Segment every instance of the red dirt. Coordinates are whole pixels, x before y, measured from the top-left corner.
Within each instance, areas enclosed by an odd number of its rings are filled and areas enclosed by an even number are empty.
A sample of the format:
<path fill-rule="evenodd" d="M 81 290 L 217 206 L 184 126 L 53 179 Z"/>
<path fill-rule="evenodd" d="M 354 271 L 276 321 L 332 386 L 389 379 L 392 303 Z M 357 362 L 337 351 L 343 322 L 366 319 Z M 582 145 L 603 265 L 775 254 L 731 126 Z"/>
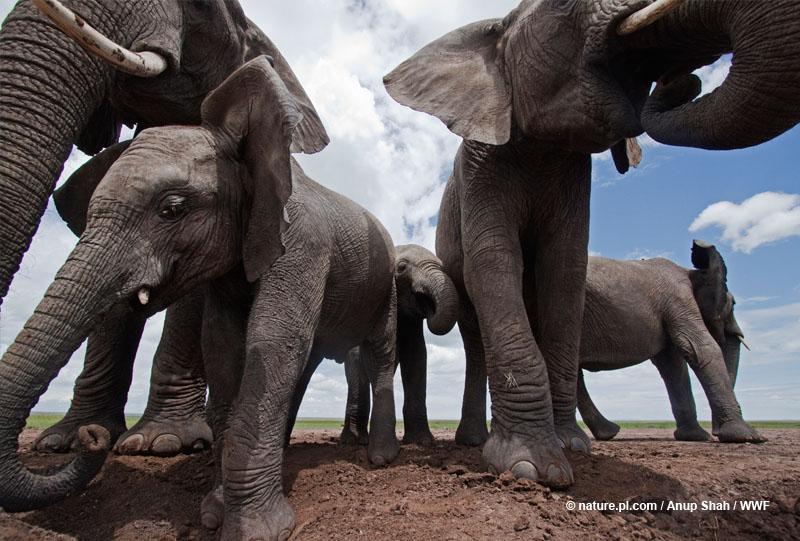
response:
<path fill-rule="evenodd" d="M 800 430 L 763 430 L 770 441 L 763 445 L 687 443 L 673 441 L 668 430 L 624 430 L 616 441 L 595 443 L 593 456 L 571 455 L 577 483 L 567 492 L 553 492 L 528 482 L 490 475 L 481 468 L 479 450 L 455 446 L 452 432 L 438 432 L 436 447 L 405 446 L 396 462 L 386 469 L 369 468 L 365 449 L 338 447 L 334 431 L 297 432 L 286 457 L 285 484 L 298 518 L 293 540 L 359 539 L 376 540 L 523 539 L 527 540 L 564 539 L 800 539 L 800 461 L 797 451 L 800 440 Z M 200 527 L 199 505 L 211 482 L 211 453 L 167 459 L 144 457 L 110 457 L 102 473 L 84 493 L 43 510 L 17 515 L 0 514 L 0 539 L 80 540 L 109 539 L 132 540 L 213 539 L 214 535 Z M 766 511 L 687 511 L 628 513 L 566 510 L 569 502 L 669 502 L 735 501 L 770 500 Z M 29 451 L 35 431 L 26 431 L 22 438 L 25 462 L 31 467 L 50 467 L 66 459 Z"/>

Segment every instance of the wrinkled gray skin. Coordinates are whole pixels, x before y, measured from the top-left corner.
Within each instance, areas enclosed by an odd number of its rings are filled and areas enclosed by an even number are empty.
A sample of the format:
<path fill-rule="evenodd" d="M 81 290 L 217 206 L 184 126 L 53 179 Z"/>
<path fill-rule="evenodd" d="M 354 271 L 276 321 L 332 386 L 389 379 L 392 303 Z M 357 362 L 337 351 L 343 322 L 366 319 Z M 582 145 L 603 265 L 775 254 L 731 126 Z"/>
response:
<path fill-rule="evenodd" d="M 361 343 L 374 392 L 369 458 L 380 466 L 397 455 L 392 379 L 395 364 L 396 298 L 393 278 L 395 255 L 391 239 L 376 219 L 361 207 L 311 181 L 289 155 L 290 144 L 313 144 L 297 126 L 303 114 L 264 56 L 241 67 L 203 102 L 203 127 L 166 127 L 144 130 L 101 179 L 90 201 L 86 231 L 16 341 L 2 358 L 0 423 L 6 428 L 0 440 L 0 507 L 13 512 L 47 505 L 83 488 L 100 468 L 109 434 L 96 425 L 78 434 L 88 445 L 71 464 L 48 477 L 30 472 L 18 461 L 17 438 L 34 403 L 80 343 L 110 310 L 126 310 L 143 320 L 205 283 L 203 318 L 203 356 L 210 383 L 210 408 L 222 483 L 203 500 L 203 523 L 220 529 L 221 539 L 286 539 L 294 526 L 294 516 L 281 488 L 283 439 L 294 388 L 307 365 L 315 365 L 322 356 L 342 359 L 351 348 Z M 151 292 L 148 305 L 141 305 L 138 294 L 145 287 Z"/>
<path fill-rule="evenodd" d="M 573 474 L 562 447 L 588 452 L 591 443 L 575 422 L 579 345 L 586 276 L 592 153 L 611 149 L 619 171 L 628 169 L 624 140 L 647 132 L 660 142 L 714 149 L 739 148 L 762 143 L 795 126 L 800 117 L 800 2 L 691 0 L 649 27 L 625 38 L 616 34 L 620 21 L 649 2 L 636 0 L 525 0 L 505 18 L 478 22 L 455 31 L 430 44 L 387 75 L 384 82 L 390 95 L 402 104 L 437 117 L 464 139 L 443 197 L 435 249 L 464 302 L 458 322 L 466 350 L 468 381 L 479 382 L 487 373 L 492 401 L 492 426 L 488 441 L 484 418 L 466 402 L 457 436 L 459 443 L 486 443 L 482 453 L 491 470 L 508 471 L 555 488 L 572 484 Z M 721 87 L 693 103 L 700 90 L 699 79 L 689 73 L 732 51 L 733 69 Z M 714 412 L 720 424 L 748 430 L 731 399 Z M 651 95 L 653 81 L 660 81 Z"/>
<path fill-rule="evenodd" d="M 299 128 L 314 145 L 299 150 L 315 153 L 327 144 L 327 136 L 312 105 L 290 67 L 273 43 L 247 18 L 236 0 L 185 1 L 143 0 L 76 0 L 68 2 L 70 8 L 120 45 L 135 51 L 157 51 L 169 61 L 167 71 L 156 78 L 140 78 L 121 73 L 89 54 L 46 19 L 29 1 L 19 2 L 0 28 L 0 209 L 0 305 L 36 229 L 47 202 L 73 144 L 90 155 L 118 141 L 122 123 L 141 129 L 168 124 L 195 125 L 200 123 L 200 105 L 205 96 L 246 61 L 264 53 L 272 57 L 277 70 L 305 116 Z M 201 294 L 191 294 L 168 309 L 163 337 L 156 355 L 147 410 L 139 423 L 120 439 L 121 452 L 169 454 L 202 448 L 211 438 L 204 416 L 205 388 L 200 347 Z M 132 373 L 133 358 L 145 323 L 141 318 L 123 315 L 108 318 L 89 339 L 85 370 L 76 382 L 72 406 L 63 420 L 38 436 L 36 449 L 68 452 L 81 425 L 100 424 L 110 431 L 113 441 L 126 430 L 123 412 Z M 69 226 L 80 235 L 86 218 L 72 211 L 72 207 L 86 208 L 88 195 L 65 188 L 55 197 L 60 213 L 77 215 Z M 107 149 L 95 167 L 108 167 L 125 148 L 125 144 Z"/>
<path fill-rule="evenodd" d="M 395 269 L 395 280 L 398 302 L 397 349 L 397 358 L 401 373 L 404 392 L 403 417 L 405 430 L 402 443 L 429 445 L 434 439 L 428 424 L 426 401 L 427 352 L 424 338 L 423 321 L 427 320 L 428 329 L 435 335 L 444 335 L 451 331 L 457 321 L 459 301 L 454 285 L 442 268 L 441 261 L 432 253 L 418 245 L 397 246 L 397 261 Z M 369 381 L 358 351 L 356 348 L 346 357 L 345 368 L 348 386 L 348 394 L 344 425 L 340 438 L 340 443 L 365 445 L 369 442 L 367 426 L 370 408 L 369 395 Z"/>

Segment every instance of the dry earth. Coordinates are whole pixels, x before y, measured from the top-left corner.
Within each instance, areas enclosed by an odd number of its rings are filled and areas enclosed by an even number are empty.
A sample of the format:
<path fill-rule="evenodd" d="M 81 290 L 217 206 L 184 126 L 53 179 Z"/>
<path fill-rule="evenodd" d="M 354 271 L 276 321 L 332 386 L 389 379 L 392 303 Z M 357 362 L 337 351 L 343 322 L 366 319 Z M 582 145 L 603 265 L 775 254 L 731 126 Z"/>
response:
<path fill-rule="evenodd" d="M 434 448 L 406 446 L 396 462 L 386 469 L 369 468 L 365 450 L 338 446 L 333 431 L 297 431 L 286 457 L 285 484 L 298 518 L 293 540 L 359 539 L 372 540 L 551 539 L 800 539 L 800 457 L 800 430 L 763 430 L 770 441 L 762 445 L 676 443 L 668 430 L 624 430 L 616 441 L 596 443 L 593 456 L 571 455 L 577 482 L 568 492 L 553 492 L 535 485 L 485 473 L 480 465 L 480 451 L 454 445 L 452 432 L 440 431 Z M 199 525 L 199 504 L 211 481 L 210 453 L 167 459 L 144 457 L 110 457 L 102 473 L 84 493 L 44 510 L 16 515 L 0 514 L 0 539 L 43 539 L 200 540 L 215 538 Z M 660 508 L 663 502 L 736 502 L 744 500 L 769 500 L 769 509 L 762 511 L 663 511 L 628 513 L 570 510 L 566 507 L 583 502 L 654 502 Z M 25 431 L 22 440 L 26 463 L 33 468 L 51 467 L 65 459 L 29 451 L 35 431 Z"/>

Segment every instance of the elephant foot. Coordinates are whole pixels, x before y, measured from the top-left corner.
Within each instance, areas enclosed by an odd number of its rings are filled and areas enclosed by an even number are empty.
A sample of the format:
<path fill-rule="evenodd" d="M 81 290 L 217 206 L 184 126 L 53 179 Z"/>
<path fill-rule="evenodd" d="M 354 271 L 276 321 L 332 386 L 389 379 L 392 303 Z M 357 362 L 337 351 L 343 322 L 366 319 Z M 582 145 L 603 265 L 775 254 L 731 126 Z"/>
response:
<path fill-rule="evenodd" d="M 761 436 L 758 432 L 741 419 L 724 423 L 720 427 L 717 436 L 720 442 L 725 443 L 762 443 L 767 441 L 766 437 Z"/>
<path fill-rule="evenodd" d="M 481 419 L 471 420 L 462 418 L 457 429 L 455 437 L 455 442 L 460 445 L 475 447 L 483 445 L 489 437 L 489 432 L 486 425 L 486 421 Z"/>
<path fill-rule="evenodd" d="M 351 427 L 345 426 L 340 434 L 339 443 L 346 446 L 367 446 L 369 443 L 369 436 L 367 431 L 359 431 L 358 433 L 354 433 Z"/>
<path fill-rule="evenodd" d="M 675 439 L 679 441 L 689 441 L 702 442 L 711 441 L 712 439 L 711 435 L 699 425 L 692 426 L 684 427 L 679 426 L 674 432 Z"/>
<path fill-rule="evenodd" d="M 415 444 L 423 446 L 428 446 L 433 445 L 435 439 L 426 423 L 424 426 L 416 427 L 407 425 L 402 439 L 402 444 Z"/>
<path fill-rule="evenodd" d="M 548 487 L 559 489 L 566 488 L 573 484 L 574 480 L 572 469 L 566 458 L 557 437 L 552 434 L 534 435 L 524 439 L 516 434 L 504 436 L 494 427 L 483 449 L 483 458 L 487 464 L 490 471 L 495 474 L 509 471 L 517 478 L 526 478 Z"/>
<path fill-rule="evenodd" d="M 277 501 L 264 510 L 251 510 L 246 507 L 226 515 L 219 534 L 219 539 L 235 541 L 253 541 L 257 540 L 266 541 L 286 541 L 290 537 L 295 525 L 295 515 L 286 498 L 281 495 Z"/>
<path fill-rule="evenodd" d="M 394 434 L 384 437 L 378 437 L 374 431 L 372 435 L 369 439 L 368 454 L 369 461 L 374 465 L 380 467 L 386 466 L 396 458 L 400 450 L 400 446 Z"/>
<path fill-rule="evenodd" d="M 608 441 L 614 438 L 620 432 L 620 426 L 608 420 L 604 420 L 603 422 L 597 422 L 590 425 L 587 424 L 594 438 L 599 441 Z"/>
<path fill-rule="evenodd" d="M 174 456 L 181 453 L 189 454 L 210 448 L 213 439 L 211 431 L 205 419 L 200 415 L 195 415 L 185 421 L 179 421 L 155 419 L 143 417 L 139 422 L 121 436 L 114 448 L 116 453 L 124 455 L 137 455 Z"/>
<path fill-rule="evenodd" d="M 122 416 L 118 419 L 105 419 L 100 415 L 72 415 L 69 411 L 66 416 L 59 422 L 43 431 L 34 441 L 34 447 L 38 452 L 67 453 L 72 451 L 78 447 L 78 432 L 81 426 L 98 425 L 106 429 L 110 435 L 110 442 L 115 442 L 126 429 L 126 425 Z"/>
<path fill-rule="evenodd" d="M 555 432 L 562 447 L 572 451 L 581 452 L 587 454 L 591 454 L 591 441 L 588 435 L 579 427 L 575 421 L 571 421 L 564 424 L 556 424 L 555 428 Z"/>
<path fill-rule="evenodd" d="M 223 487 L 220 483 L 204 497 L 201 504 L 201 521 L 204 527 L 211 530 L 217 530 L 222 526 L 224 517 Z"/>

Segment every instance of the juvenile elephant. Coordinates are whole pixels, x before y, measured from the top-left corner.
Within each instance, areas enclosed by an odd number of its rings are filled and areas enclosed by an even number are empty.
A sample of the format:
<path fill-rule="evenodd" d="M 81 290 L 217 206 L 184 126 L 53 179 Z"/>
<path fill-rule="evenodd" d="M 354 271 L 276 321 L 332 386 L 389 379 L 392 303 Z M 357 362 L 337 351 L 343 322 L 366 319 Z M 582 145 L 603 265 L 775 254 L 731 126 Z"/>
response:
<path fill-rule="evenodd" d="M 464 302 L 458 322 L 467 355 L 468 386 L 488 378 L 492 401 L 492 426 L 488 441 L 484 417 L 466 403 L 458 438 L 463 442 L 486 442 L 482 453 L 490 468 L 559 488 L 573 483 L 573 472 L 561 448 L 588 451 L 591 443 L 576 422 L 579 345 L 586 278 L 592 153 L 611 149 L 618 170 L 627 171 L 632 139 L 645 131 L 663 143 L 714 149 L 730 149 L 760 144 L 793 127 L 800 118 L 800 1 L 777 2 L 693 0 L 688 2 L 628 0 L 524 0 L 508 16 L 469 24 L 427 45 L 384 78 L 387 91 L 397 102 L 439 118 L 463 140 L 442 199 L 435 249 Z M 712 63 L 724 53 L 734 53 L 731 71 L 721 87 L 696 101 L 702 86 L 692 70 Z M 722 430 L 749 433 L 732 393 L 707 393 Z M 660 8 L 680 5 L 668 13 Z"/>
<path fill-rule="evenodd" d="M 429 428 L 426 403 L 427 355 L 423 326 L 425 320 L 430 331 L 437 335 L 447 334 L 455 325 L 458 316 L 459 300 L 455 287 L 442 268 L 441 261 L 427 249 L 417 245 L 396 246 L 397 254 L 395 273 L 398 318 L 397 331 L 397 360 L 400 368 L 404 393 L 403 415 L 404 429 L 403 443 L 430 444 L 434 439 Z M 343 443 L 356 443 L 365 444 L 369 441 L 367 426 L 370 408 L 369 391 L 369 380 L 357 348 L 346 357 L 345 365 L 348 387 L 348 394 L 344 426 L 339 440 Z"/>
<path fill-rule="evenodd" d="M 294 515 L 281 489 L 282 445 L 294 389 L 306 366 L 323 357 L 341 358 L 358 343 L 366 353 L 374 401 L 369 459 L 382 466 L 397 455 L 392 379 L 395 359 L 396 297 L 394 282 L 394 246 L 380 223 L 363 208 L 310 180 L 290 157 L 290 148 L 309 135 L 297 129 L 303 113 L 265 56 L 246 63 L 203 101 L 201 127 L 167 127 L 144 130 L 102 177 L 91 198 L 86 228 L 79 242 L 20 335 L 4 354 L 0 368 L 0 506 L 10 512 L 44 506 L 83 488 L 101 467 L 110 436 L 101 426 L 82 427 L 79 434 L 83 447 L 74 461 L 49 477 L 30 472 L 19 462 L 16 440 L 34 403 L 94 326 L 111 310 L 124 310 L 146 318 L 204 283 L 203 356 L 210 386 L 210 407 L 222 484 L 203 500 L 203 524 L 221 528 L 221 539 L 286 539 L 294 526 Z"/>
<path fill-rule="evenodd" d="M 329 141 L 318 115 L 294 73 L 275 45 L 247 18 L 237 0 L 182 1 L 148 0 L 71 0 L 69 10 L 56 0 L 22 0 L 11 11 L 0 29 L 0 214 L 0 305 L 35 231 L 72 145 L 91 155 L 117 142 L 122 124 L 142 129 L 169 124 L 194 125 L 201 123 L 200 105 L 207 94 L 247 60 L 268 54 L 304 117 L 297 129 L 307 135 L 295 151 L 317 152 Z M 155 358 L 148 406 L 141 421 L 121 438 L 123 452 L 153 452 L 165 454 L 202 447 L 211 437 L 204 417 L 205 389 L 199 343 L 202 294 L 192 293 L 168 309 L 163 337 Z M 77 381 L 70 410 L 62 421 L 42 433 L 35 443 L 38 450 L 69 451 L 80 425 L 100 424 L 109 430 L 114 441 L 126 430 L 123 411 L 131 379 L 133 360 L 144 324 L 142 317 L 110 315 L 89 340 L 85 369 Z M 65 188 L 55 200 L 60 211 L 73 214 L 69 207 L 85 208 L 87 195 Z M 128 142 L 106 149 L 96 166 L 106 167 L 126 149 Z M 90 25 L 115 41 L 107 43 L 86 31 Z M 85 224 L 85 214 L 69 224 L 79 234 Z"/>

